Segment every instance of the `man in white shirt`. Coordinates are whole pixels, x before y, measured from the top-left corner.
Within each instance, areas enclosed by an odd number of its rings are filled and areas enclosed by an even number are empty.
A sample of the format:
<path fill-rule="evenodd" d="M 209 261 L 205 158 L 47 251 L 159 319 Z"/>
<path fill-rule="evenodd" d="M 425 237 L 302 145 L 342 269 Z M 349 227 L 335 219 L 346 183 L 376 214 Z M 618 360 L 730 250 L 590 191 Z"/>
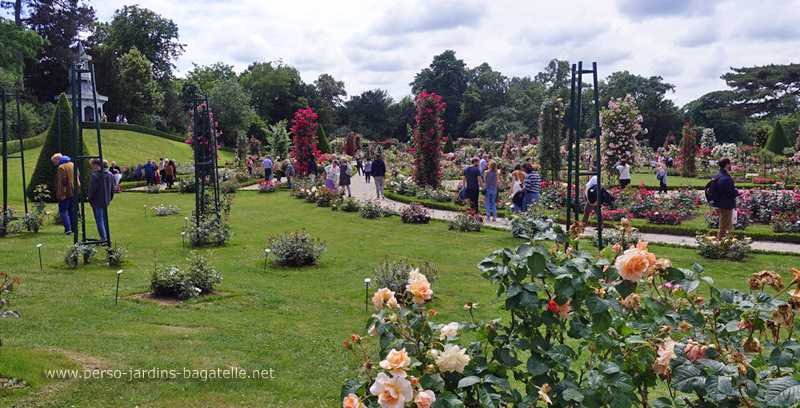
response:
<path fill-rule="evenodd" d="M 488 155 L 483 153 L 482 158 L 479 163 L 479 166 L 481 174 L 488 169 Z"/>
<path fill-rule="evenodd" d="M 615 167 L 619 174 L 620 185 L 623 189 L 630 184 L 631 180 L 630 170 L 630 166 L 625 159 L 621 159 L 618 165 Z"/>

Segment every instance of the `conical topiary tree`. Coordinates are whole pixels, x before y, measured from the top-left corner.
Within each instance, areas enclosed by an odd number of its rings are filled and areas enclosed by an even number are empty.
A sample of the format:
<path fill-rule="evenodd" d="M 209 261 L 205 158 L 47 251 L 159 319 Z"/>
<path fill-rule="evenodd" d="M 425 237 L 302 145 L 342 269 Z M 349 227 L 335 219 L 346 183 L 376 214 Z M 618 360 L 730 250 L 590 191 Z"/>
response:
<path fill-rule="evenodd" d="M 324 154 L 328 153 L 332 153 L 332 151 L 324 130 L 322 125 L 319 124 L 316 131 L 317 139 L 317 147 L 320 153 Z"/>
<path fill-rule="evenodd" d="M 455 151 L 455 147 L 452 140 L 452 137 L 446 137 L 446 141 L 443 149 L 443 153 L 454 153 Z"/>
<path fill-rule="evenodd" d="M 70 128 L 72 124 L 72 110 L 66 95 L 62 93 L 59 97 L 56 110 L 54 112 L 47 132 L 45 141 L 32 176 L 26 189 L 26 195 L 33 200 L 35 187 L 40 184 L 46 184 L 51 192 L 51 201 L 56 201 L 54 184 L 56 176 L 56 168 L 50 160 L 51 156 L 59 151 L 58 119 L 61 121 L 61 153 L 72 158 L 74 162 L 77 155 L 85 155 L 88 151 L 85 143 L 79 147 L 80 152 L 73 152 L 70 140 Z M 88 190 L 88 184 L 92 169 L 89 160 L 83 160 L 83 164 L 80 170 L 81 185 L 84 195 Z M 58 110 L 66 111 L 61 114 L 59 119 Z"/>
<path fill-rule="evenodd" d="M 783 149 L 791 146 L 786 136 L 780 121 L 777 121 L 768 139 L 764 148 L 776 154 L 781 155 L 783 154 Z"/>

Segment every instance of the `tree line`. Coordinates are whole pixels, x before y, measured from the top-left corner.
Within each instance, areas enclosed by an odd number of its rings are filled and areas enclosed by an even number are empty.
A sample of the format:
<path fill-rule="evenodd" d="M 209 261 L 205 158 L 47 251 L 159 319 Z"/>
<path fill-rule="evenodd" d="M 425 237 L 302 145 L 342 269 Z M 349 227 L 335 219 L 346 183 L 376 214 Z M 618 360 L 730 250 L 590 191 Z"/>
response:
<path fill-rule="evenodd" d="M 571 62 L 555 59 L 533 76 L 508 77 L 485 63 L 470 68 L 451 49 L 433 57 L 431 64 L 416 74 L 409 84 L 410 95 L 396 101 L 384 89 L 374 89 L 349 96 L 343 82 L 324 72 L 311 83 L 304 82 L 298 69 L 279 60 L 253 62 L 241 74 L 222 61 L 208 66 L 194 65 L 182 79 L 175 75 L 175 63 L 187 46 L 179 41 L 179 27 L 170 19 L 135 4 L 117 9 L 109 22 L 98 22 L 92 7 L 80 0 L 17 0 L 0 2 L 15 18 L 0 18 L 0 87 L 23 89 L 25 102 L 23 127 L 27 136 L 41 132 L 56 96 L 68 88 L 68 68 L 77 57 L 74 45 L 80 39 L 87 45 L 96 70 L 98 92 L 109 97 L 105 110 L 111 121 L 117 113 L 126 115 L 130 122 L 180 134 L 187 130 L 192 96 L 209 96 L 222 132 L 224 144 L 232 145 L 240 131 L 265 142 L 268 126 L 291 118 L 296 110 L 310 105 L 319 116 L 319 122 L 331 137 L 340 137 L 354 131 L 371 140 L 395 139 L 407 142 L 414 119 L 413 95 L 423 91 L 440 94 L 447 105 L 444 115 L 446 136 L 453 138 L 476 138 L 501 140 L 511 131 L 536 137 L 543 102 L 559 98 L 568 103 L 571 83 Z M 793 142 L 799 124 L 800 64 L 734 68 L 722 76 L 730 89 L 711 92 L 679 108 L 668 97 L 676 88 L 659 76 L 645 77 L 625 71 L 611 73 L 599 82 L 600 103 L 605 106 L 610 99 L 632 95 L 638 103 L 647 132 L 646 141 L 652 147 L 662 146 L 670 134 L 678 135 L 686 121 L 698 126 L 714 128 L 720 142 L 757 142 L 776 121 L 783 121 Z M 583 130 L 592 128 L 590 84 L 582 84 L 584 107 Z"/>

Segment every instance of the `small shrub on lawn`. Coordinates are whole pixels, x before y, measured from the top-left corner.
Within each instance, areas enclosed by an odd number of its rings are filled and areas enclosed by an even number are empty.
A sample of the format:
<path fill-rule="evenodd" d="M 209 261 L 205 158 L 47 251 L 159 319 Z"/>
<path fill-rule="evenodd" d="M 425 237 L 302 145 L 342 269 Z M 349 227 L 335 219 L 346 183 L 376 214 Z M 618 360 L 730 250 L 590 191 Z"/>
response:
<path fill-rule="evenodd" d="M 337 198 L 336 194 L 327 188 L 319 188 L 315 193 L 316 198 L 315 201 L 318 207 L 331 207 Z"/>
<path fill-rule="evenodd" d="M 385 208 L 378 202 L 370 200 L 365 200 L 361 205 L 360 217 L 364 218 L 371 219 L 389 216 L 391 215 L 391 211 Z"/>
<path fill-rule="evenodd" d="M 776 233 L 796 233 L 800 232 L 800 219 L 798 218 L 798 214 L 784 212 L 780 212 L 773 215 L 771 219 L 770 224 L 772 231 Z"/>
<path fill-rule="evenodd" d="M 708 236 L 703 234 L 696 237 L 699 253 L 703 257 L 711 259 L 729 259 L 737 261 L 741 260 L 745 258 L 750 248 L 751 238 L 747 237 L 740 239 L 732 236 L 728 236 L 719 241 L 714 236 Z"/>
<path fill-rule="evenodd" d="M 357 212 L 360 210 L 360 206 L 357 200 L 353 197 L 349 197 L 341 201 L 339 209 L 344 212 Z"/>
<path fill-rule="evenodd" d="M 127 250 L 123 247 L 112 247 L 103 247 L 106 260 L 109 265 L 116 265 L 122 262 L 123 258 L 127 255 Z"/>
<path fill-rule="evenodd" d="M 399 213 L 403 223 L 421 224 L 425 224 L 430 222 L 431 217 L 429 212 L 426 208 L 421 205 L 417 203 L 412 203 L 407 207 L 401 209 Z"/>
<path fill-rule="evenodd" d="M 224 181 L 220 183 L 219 187 L 222 194 L 229 194 L 237 192 L 239 186 L 238 182 L 235 177 Z"/>
<path fill-rule="evenodd" d="M 531 206 L 527 212 L 522 214 L 513 216 L 511 219 L 511 233 L 514 237 L 528 239 L 545 239 L 544 235 L 549 231 L 552 231 L 553 222 L 542 219 L 541 215 L 541 211 L 537 210 L 538 206 Z"/>
<path fill-rule="evenodd" d="M 158 194 L 162 192 L 160 186 L 156 184 L 152 185 L 147 185 L 145 189 L 145 192 L 148 194 Z"/>
<path fill-rule="evenodd" d="M 212 254 L 202 255 L 193 250 L 187 259 L 188 264 L 185 269 L 177 265 L 157 268 L 151 276 L 150 290 L 157 296 L 176 298 L 182 300 L 194 298 L 202 294 L 213 292 L 213 286 L 221 282 L 222 276 L 211 264 L 209 260 Z"/>
<path fill-rule="evenodd" d="M 448 221 L 448 230 L 452 230 L 464 232 L 480 232 L 483 224 L 483 218 L 479 215 L 472 211 L 463 210 L 457 214 L 454 218 Z"/>
<path fill-rule="evenodd" d="M 319 260 L 326 251 L 326 247 L 319 239 L 315 239 L 304 230 L 301 232 L 285 232 L 270 238 L 267 245 L 271 255 L 275 257 L 277 263 L 282 266 L 297 267 L 313 265 Z"/>
<path fill-rule="evenodd" d="M 162 203 L 158 206 L 151 206 L 152 216 L 167 216 L 180 214 L 181 210 L 179 206 L 170 205 L 164 206 Z"/>
<path fill-rule="evenodd" d="M 224 245 L 232 237 L 233 233 L 227 220 L 213 216 L 202 217 L 199 226 L 192 219 L 184 229 L 188 241 L 192 246 L 215 245 Z"/>
<path fill-rule="evenodd" d="M 67 246 L 67 249 L 63 252 L 65 264 L 70 267 L 78 266 L 79 258 L 83 256 L 84 264 L 88 264 L 90 259 L 94 257 L 97 252 L 97 248 L 91 245 L 87 245 L 79 243 Z"/>
<path fill-rule="evenodd" d="M 625 249 L 637 244 L 638 242 L 642 240 L 642 235 L 637 228 L 632 228 L 626 218 L 624 219 L 623 224 L 616 228 L 604 229 L 603 232 L 603 242 L 605 247 L 613 246 L 618 244 L 621 248 Z M 596 233 L 592 242 L 594 246 L 598 246 L 598 233 Z"/>
<path fill-rule="evenodd" d="M 378 288 L 385 287 L 396 293 L 399 301 L 408 301 L 405 294 L 410 272 L 416 270 L 426 276 L 431 286 L 438 276 L 438 272 L 431 266 L 429 262 L 425 261 L 417 265 L 412 264 L 409 260 L 390 261 L 387 256 L 373 271 L 373 285 Z"/>

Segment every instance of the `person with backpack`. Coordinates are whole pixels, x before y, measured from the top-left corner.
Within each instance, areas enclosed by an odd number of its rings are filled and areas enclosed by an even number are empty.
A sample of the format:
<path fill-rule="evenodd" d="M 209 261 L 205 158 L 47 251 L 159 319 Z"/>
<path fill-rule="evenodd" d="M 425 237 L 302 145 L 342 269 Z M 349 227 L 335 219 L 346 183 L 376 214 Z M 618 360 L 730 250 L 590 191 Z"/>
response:
<path fill-rule="evenodd" d="M 733 214 L 736 207 L 736 199 L 740 193 L 735 187 L 735 183 L 729 173 L 732 167 L 730 158 L 725 157 L 716 162 L 721 170 L 712 178 L 706 186 L 705 193 L 710 205 L 715 208 L 719 218 L 719 229 L 716 237 L 718 241 L 726 237 L 733 229 Z"/>
<path fill-rule="evenodd" d="M 342 192 L 347 191 L 348 197 L 351 197 L 351 189 L 350 187 L 351 181 L 350 179 L 353 173 L 352 165 L 349 163 L 345 157 L 342 157 L 341 160 L 339 186 L 342 187 Z"/>
<path fill-rule="evenodd" d="M 658 192 L 661 193 L 667 193 L 667 183 L 666 185 L 667 177 L 666 164 L 662 162 L 658 162 L 656 166 L 657 168 L 656 177 L 660 184 Z"/>

